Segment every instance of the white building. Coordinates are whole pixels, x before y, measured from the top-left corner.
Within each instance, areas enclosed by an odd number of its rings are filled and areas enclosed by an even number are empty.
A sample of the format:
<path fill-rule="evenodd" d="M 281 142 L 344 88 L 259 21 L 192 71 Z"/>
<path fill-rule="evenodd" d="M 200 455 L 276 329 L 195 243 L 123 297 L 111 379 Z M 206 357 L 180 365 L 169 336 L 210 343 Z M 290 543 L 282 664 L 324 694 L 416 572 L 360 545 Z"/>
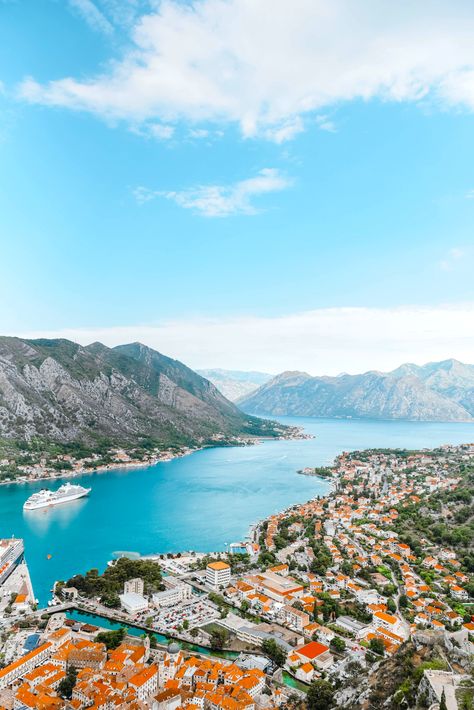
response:
<path fill-rule="evenodd" d="M 190 585 L 185 583 L 177 585 L 162 592 L 154 593 L 152 597 L 153 604 L 158 607 L 165 607 L 174 606 L 184 601 L 191 599 L 192 595 L 192 589 Z"/>
<path fill-rule="evenodd" d="M 19 678 L 28 673 L 41 664 L 50 657 L 53 647 L 51 643 L 47 642 L 38 647 L 19 659 L 4 668 L 0 670 L 0 688 L 5 688 Z"/>
<path fill-rule="evenodd" d="M 138 613 L 147 609 L 149 605 L 147 600 L 142 596 L 133 592 L 128 592 L 119 596 L 122 606 L 128 614 L 134 615 Z"/>
<path fill-rule="evenodd" d="M 144 590 L 144 581 L 140 578 L 134 578 L 129 580 L 124 583 L 124 594 L 132 593 L 143 596 Z"/>
<path fill-rule="evenodd" d="M 158 669 L 156 665 L 152 665 L 145 668 L 130 678 L 129 685 L 135 688 L 139 700 L 143 702 L 152 695 L 156 694 L 158 687 Z"/>
<path fill-rule="evenodd" d="M 231 568 L 226 562 L 219 561 L 209 563 L 206 569 L 206 582 L 210 585 L 216 588 L 222 587 L 226 587 L 229 585 L 231 577 Z"/>

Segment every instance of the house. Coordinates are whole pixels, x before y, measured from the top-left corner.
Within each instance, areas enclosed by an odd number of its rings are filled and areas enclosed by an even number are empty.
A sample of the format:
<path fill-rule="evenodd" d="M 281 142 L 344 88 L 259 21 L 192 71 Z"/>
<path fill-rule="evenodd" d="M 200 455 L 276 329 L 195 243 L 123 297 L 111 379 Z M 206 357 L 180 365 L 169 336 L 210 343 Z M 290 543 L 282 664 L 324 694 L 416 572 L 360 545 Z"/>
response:
<path fill-rule="evenodd" d="M 302 665 L 297 669 L 295 674 L 297 679 L 307 683 L 311 683 L 315 675 L 315 668 L 311 663 L 307 662 Z"/>
<path fill-rule="evenodd" d="M 334 660 L 332 655 L 330 652 L 329 647 L 321 643 L 312 641 L 304 646 L 294 649 L 294 653 L 300 660 L 302 664 L 309 662 L 317 666 L 321 670 L 326 670 L 333 664 Z"/>
<path fill-rule="evenodd" d="M 285 623 L 289 626 L 300 632 L 309 624 L 310 620 L 310 615 L 303 611 L 297 609 L 291 606 L 285 606 L 283 610 L 284 614 Z"/>

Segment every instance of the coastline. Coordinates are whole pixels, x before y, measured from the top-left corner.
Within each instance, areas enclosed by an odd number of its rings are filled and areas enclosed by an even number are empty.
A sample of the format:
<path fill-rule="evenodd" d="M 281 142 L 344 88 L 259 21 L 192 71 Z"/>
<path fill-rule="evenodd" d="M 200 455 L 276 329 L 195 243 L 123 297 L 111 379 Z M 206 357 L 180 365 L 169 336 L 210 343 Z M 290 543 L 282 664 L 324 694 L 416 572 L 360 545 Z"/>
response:
<path fill-rule="evenodd" d="M 57 474 L 34 477 L 19 477 L 14 480 L 0 481 L 0 486 L 5 485 L 10 485 L 29 484 L 44 481 L 52 481 L 99 473 L 103 473 L 115 470 L 127 469 L 144 468 L 171 461 L 211 447 L 209 446 L 203 446 L 188 451 L 171 454 L 164 458 L 156 457 L 147 461 L 134 461 L 108 464 L 92 468 L 84 468 L 76 470 L 69 470 L 59 471 Z"/>
<path fill-rule="evenodd" d="M 295 432 L 290 436 L 283 436 L 277 437 L 263 436 L 241 441 L 207 444 L 190 449 L 186 449 L 178 452 L 168 452 L 163 456 L 157 455 L 145 461 L 141 460 L 134 460 L 107 464 L 91 468 L 84 468 L 58 471 L 53 474 L 38 476 L 20 476 L 12 480 L 0 480 L 0 486 L 7 485 L 13 485 L 28 484 L 45 481 L 45 482 L 73 478 L 80 476 L 109 472 L 110 471 L 152 467 L 160 463 L 167 463 L 178 458 L 182 458 L 191 454 L 211 448 L 217 448 L 251 446 L 259 445 L 266 441 L 295 440 L 303 440 L 315 437 L 305 434 L 302 427 L 299 432 Z"/>

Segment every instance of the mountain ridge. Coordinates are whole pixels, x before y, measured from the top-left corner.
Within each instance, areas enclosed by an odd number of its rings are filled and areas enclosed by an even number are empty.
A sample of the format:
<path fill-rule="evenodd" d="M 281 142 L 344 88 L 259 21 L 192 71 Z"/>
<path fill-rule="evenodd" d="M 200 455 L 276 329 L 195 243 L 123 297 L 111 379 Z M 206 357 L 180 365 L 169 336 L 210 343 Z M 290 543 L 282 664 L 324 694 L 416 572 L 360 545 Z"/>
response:
<path fill-rule="evenodd" d="M 298 416 L 319 416 L 353 418 L 403 419 L 425 421 L 474 421 L 474 365 L 467 365 L 454 359 L 418 365 L 406 363 L 386 373 L 373 370 L 354 375 L 343 374 L 338 376 L 310 376 L 305 373 L 287 371 L 278 375 L 248 396 L 240 398 L 236 403 L 246 411 L 273 416 L 289 415 Z"/>
<path fill-rule="evenodd" d="M 183 364 L 139 343 L 133 343 L 110 348 L 98 342 L 83 346 L 65 339 L 28 339 L 0 336 L 0 437 L 31 440 L 36 437 L 61 442 L 78 440 L 93 441 L 103 437 L 116 441 L 135 441 L 141 437 L 151 437 L 163 444 L 204 443 L 239 436 L 276 435 L 276 425 L 245 414 L 223 396 L 214 385 Z"/>
<path fill-rule="evenodd" d="M 271 374 L 254 371 L 227 370 L 220 368 L 198 369 L 198 373 L 213 383 L 222 393 L 225 397 L 234 402 L 241 397 L 254 391 L 260 386 L 272 378 Z"/>

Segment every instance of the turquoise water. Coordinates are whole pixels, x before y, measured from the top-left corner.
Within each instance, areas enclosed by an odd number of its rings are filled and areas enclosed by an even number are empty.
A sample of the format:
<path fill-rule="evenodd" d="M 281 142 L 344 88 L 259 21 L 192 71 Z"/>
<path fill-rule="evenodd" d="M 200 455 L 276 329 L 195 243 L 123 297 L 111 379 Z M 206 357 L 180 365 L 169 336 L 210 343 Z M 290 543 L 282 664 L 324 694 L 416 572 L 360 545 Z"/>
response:
<path fill-rule="evenodd" d="M 122 627 L 125 627 L 129 635 L 140 637 L 145 633 L 143 629 L 135 626 L 117 622 L 110 620 L 103 616 L 87 613 L 75 609 L 66 613 L 67 617 L 81 623 L 86 623 L 100 627 L 109 630 L 116 630 Z M 211 655 L 232 660 L 238 657 L 239 653 L 232 651 L 212 651 L 208 648 L 197 644 L 185 643 L 171 638 L 159 633 L 153 633 L 154 636 L 159 644 L 168 645 L 172 640 L 184 649 L 206 655 Z"/>
<path fill-rule="evenodd" d="M 295 474 L 300 467 L 329 464 L 337 454 L 344 450 L 378 447 L 428 447 L 446 443 L 460 443 L 474 440 L 474 424 L 425 423 L 295 418 L 281 418 L 282 422 L 298 424 L 317 437 L 311 440 L 266 442 L 258 446 L 208 449 L 180 459 L 150 467 L 84 475 L 74 481 L 93 488 L 90 497 L 57 508 L 23 512 L 22 506 L 25 499 L 46 483 L 0 485 L 0 537 L 16 536 L 25 538 L 26 553 L 36 595 L 42 605 L 46 602 L 54 580 L 63 579 L 93 567 L 103 568 L 115 551 L 135 551 L 144 554 L 194 549 L 204 551 L 225 550 L 225 544 L 242 540 L 252 523 L 289 505 L 326 493 L 327 483 L 318 479 Z M 61 484 L 57 481 L 46 486 L 56 488 Z"/>

